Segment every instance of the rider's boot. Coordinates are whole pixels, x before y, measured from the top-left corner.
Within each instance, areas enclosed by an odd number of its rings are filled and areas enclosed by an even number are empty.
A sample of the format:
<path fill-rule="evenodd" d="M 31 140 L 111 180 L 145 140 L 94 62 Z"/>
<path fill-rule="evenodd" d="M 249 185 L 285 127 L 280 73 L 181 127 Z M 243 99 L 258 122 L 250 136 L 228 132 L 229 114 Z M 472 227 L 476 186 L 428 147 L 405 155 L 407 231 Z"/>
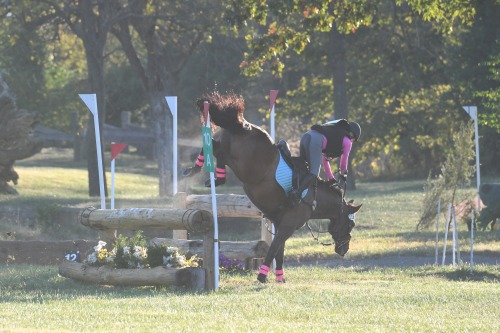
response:
<path fill-rule="evenodd" d="M 301 199 L 302 192 L 310 186 L 311 184 L 317 177 L 316 175 L 309 173 L 308 173 L 301 179 L 299 185 L 297 189 L 292 189 L 292 191 L 290 191 L 290 197 L 292 200 L 292 204 L 295 204 L 294 205 L 299 203 Z"/>

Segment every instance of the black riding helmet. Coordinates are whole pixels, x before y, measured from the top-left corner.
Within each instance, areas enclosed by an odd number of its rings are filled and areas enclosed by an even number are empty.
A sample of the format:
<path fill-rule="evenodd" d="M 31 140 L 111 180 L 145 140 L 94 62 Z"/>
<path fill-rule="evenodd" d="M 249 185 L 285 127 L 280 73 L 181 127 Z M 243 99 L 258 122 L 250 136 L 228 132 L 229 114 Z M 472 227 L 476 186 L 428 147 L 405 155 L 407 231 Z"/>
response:
<path fill-rule="evenodd" d="M 353 133 L 356 140 L 357 141 L 359 140 L 361 133 L 361 129 L 360 125 L 356 122 L 349 122 L 350 127 L 350 131 Z"/>

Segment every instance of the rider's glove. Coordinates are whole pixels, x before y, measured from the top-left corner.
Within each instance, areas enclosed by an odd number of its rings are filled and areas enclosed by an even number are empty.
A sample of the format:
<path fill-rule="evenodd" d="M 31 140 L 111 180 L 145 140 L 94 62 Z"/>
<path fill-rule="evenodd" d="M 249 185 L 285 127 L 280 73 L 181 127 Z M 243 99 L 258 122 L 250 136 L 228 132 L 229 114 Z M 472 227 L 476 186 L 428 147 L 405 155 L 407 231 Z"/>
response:
<path fill-rule="evenodd" d="M 341 181 L 346 182 L 347 178 L 347 174 L 342 174 L 344 173 L 339 172 L 339 181 Z"/>

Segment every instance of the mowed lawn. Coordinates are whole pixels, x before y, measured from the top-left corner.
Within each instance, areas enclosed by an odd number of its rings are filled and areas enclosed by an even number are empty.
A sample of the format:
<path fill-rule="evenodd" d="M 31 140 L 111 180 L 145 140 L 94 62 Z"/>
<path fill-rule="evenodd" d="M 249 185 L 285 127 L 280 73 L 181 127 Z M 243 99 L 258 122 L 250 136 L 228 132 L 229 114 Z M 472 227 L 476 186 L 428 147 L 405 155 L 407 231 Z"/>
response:
<path fill-rule="evenodd" d="M 434 256 L 435 226 L 421 231 L 416 229 L 422 202 L 424 180 L 359 182 L 356 191 L 349 191 L 346 197 L 364 205 L 356 216 L 356 227 L 352 234 L 351 248 L 347 257 L 352 263 L 349 267 L 327 268 L 315 259 L 341 260 L 330 247 L 324 247 L 313 240 L 306 228 L 297 231 L 287 244 L 286 260 L 295 264 L 285 268 L 287 281 L 284 285 L 273 282 L 272 272 L 268 285 L 256 282 L 256 272 L 221 273 L 220 288 L 217 292 L 196 292 L 180 289 L 143 287 L 131 288 L 84 284 L 59 276 L 57 266 L 17 265 L 0 265 L 0 332 L 314 332 L 499 332 L 500 266 L 476 263 L 472 272 L 467 262 L 457 265 L 384 268 L 363 266 L 355 261 L 372 258 Z M 0 204 L 12 205 L 45 204 L 58 204 L 80 206 L 99 205 L 99 200 L 87 197 L 87 171 L 83 165 L 71 161 L 71 155 L 51 150 L 52 159 L 48 161 L 39 157 L 23 161 L 15 168 L 21 176 L 17 189 L 22 194 L 16 198 L 0 197 Z M 171 205 L 171 198 L 159 198 L 154 166 L 134 157 L 124 156 L 117 164 L 117 204 L 121 207 L 162 207 Z M 474 252 L 500 257 L 500 232 L 477 231 L 475 237 Z M 466 253 L 470 248 L 470 235 L 464 222 L 460 222 L 458 227 L 461 252 Z M 241 239 L 237 233 L 220 230 L 221 239 Z M 223 185 L 218 191 L 241 193 L 241 187 Z M 444 219 L 442 216 L 439 237 L 440 255 L 443 247 Z M 207 193 L 201 183 L 194 187 L 180 186 L 184 189 Z M 314 221 L 314 228 L 326 228 L 325 221 Z M 322 241 L 331 241 L 326 234 L 321 234 Z M 259 236 L 260 226 L 256 224 L 258 231 L 248 237 Z M 474 188 L 461 190 L 463 196 Z M 452 247 L 448 239 L 448 254 Z"/>

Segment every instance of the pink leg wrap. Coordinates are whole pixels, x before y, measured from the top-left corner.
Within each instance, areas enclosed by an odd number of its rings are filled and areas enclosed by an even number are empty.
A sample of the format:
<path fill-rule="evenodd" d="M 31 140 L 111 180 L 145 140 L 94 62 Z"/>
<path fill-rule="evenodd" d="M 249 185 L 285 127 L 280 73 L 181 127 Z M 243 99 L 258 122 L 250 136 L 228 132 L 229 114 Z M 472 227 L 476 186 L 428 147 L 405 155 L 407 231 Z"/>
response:
<path fill-rule="evenodd" d="M 216 178 L 226 178 L 226 169 L 224 168 L 218 168 L 218 167 L 215 169 L 216 173 Z"/>
<path fill-rule="evenodd" d="M 204 163 L 204 155 L 199 155 L 196 162 L 195 163 L 197 166 L 202 167 Z"/>
<path fill-rule="evenodd" d="M 262 264 L 259 271 L 259 274 L 268 275 L 269 271 L 270 268 L 267 266 L 263 264 Z"/>
<path fill-rule="evenodd" d="M 279 281 L 280 282 L 284 280 L 284 270 L 276 270 L 275 273 L 276 277 L 276 281 Z"/>

